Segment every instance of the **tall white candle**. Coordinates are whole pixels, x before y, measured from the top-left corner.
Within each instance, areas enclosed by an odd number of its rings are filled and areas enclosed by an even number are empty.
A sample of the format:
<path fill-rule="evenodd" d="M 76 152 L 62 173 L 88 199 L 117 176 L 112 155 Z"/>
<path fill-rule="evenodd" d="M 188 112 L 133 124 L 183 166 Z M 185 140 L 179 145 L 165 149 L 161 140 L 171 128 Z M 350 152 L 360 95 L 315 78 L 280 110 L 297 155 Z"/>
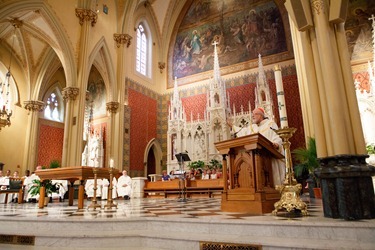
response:
<path fill-rule="evenodd" d="M 285 99 L 283 86 L 281 69 L 280 69 L 279 65 L 276 65 L 274 69 L 275 76 L 276 88 L 278 104 L 280 120 L 280 126 L 281 128 L 288 127 L 287 112 L 286 113 Z"/>
<path fill-rule="evenodd" d="M 114 166 L 114 160 L 112 159 L 110 159 L 110 168 L 113 168 Z"/>

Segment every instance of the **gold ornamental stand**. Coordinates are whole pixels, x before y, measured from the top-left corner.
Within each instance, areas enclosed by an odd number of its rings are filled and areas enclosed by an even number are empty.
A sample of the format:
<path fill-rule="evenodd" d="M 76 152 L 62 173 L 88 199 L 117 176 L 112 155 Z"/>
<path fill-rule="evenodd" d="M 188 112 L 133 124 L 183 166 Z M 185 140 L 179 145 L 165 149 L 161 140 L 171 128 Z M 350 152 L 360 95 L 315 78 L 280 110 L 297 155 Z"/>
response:
<path fill-rule="evenodd" d="M 108 204 L 104 205 L 105 210 L 106 208 L 111 209 L 113 207 L 115 207 L 117 210 L 117 204 L 114 204 L 113 201 L 112 197 L 113 183 L 113 167 L 110 167 L 109 170 L 110 175 L 108 195 L 107 203 Z"/>
<path fill-rule="evenodd" d="M 300 192 L 303 186 L 297 182 L 294 176 L 294 174 L 290 149 L 290 143 L 289 139 L 292 137 L 296 130 L 296 128 L 283 127 L 275 132 L 281 137 L 283 147 L 285 154 L 286 174 L 285 179 L 282 185 L 276 186 L 276 190 L 280 191 L 281 197 L 279 201 L 274 204 L 274 208 L 275 208 L 272 212 L 273 215 L 277 215 L 277 211 L 285 209 L 288 213 L 295 209 L 301 210 L 302 215 L 307 216 L 308 214 L 306 203 L 301 200 L 300 196 Z"/>
<path fill-rule="evenodd" d="M 94 189 L 94 194 L 90 205 L 86 208 L 88 209 L 93 208 L 94 211 L 97 207 L 101 208 L 101 205 L 99 204 L 97 204 L 96 194 L 97 186 L 97 178 L 98 168 L 96 167 L 93 168 L 94 178 L 94 186 L 93 191 Z"/>

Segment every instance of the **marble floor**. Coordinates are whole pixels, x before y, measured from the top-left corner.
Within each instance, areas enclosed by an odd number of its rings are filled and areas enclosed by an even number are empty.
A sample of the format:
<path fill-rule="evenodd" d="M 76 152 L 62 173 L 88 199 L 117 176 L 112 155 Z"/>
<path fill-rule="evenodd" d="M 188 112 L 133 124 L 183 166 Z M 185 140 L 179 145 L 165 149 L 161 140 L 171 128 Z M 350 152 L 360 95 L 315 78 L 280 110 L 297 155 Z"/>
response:
<path fill-rule="evenodd" d="M 306 247 L 306 249 L 375 249 L 375 240 L 371 240 L 371 234 L 375 239 L 375 220 L 365 220 L 354 222 L 349 222 L 339 219 L 324 218 L 323 214 L 322 201 L 318 199 L 311 199 L 307 196 L 303 196 L 303 200 L 307 203 L 309 216 L 303 216 L 299 213 L 279 213 L 277 217 L 270 214 L 258 215 L 230 212 L 223 212 L 220 208 L 221 202 L 220 198 L 194 198 L 183 202 L 176 198 L 166 199 L 152 199 L 134 198 L 130 200 L 116 200 L 117 208 L 108 209 L 98 208 L 94 210 L 86 208 L 91 202 L 86 200 L 84 209 L 79 209 L 75 206 L 68 206 L 67 202 L 54 201 L 41 210 L 36 203 L 15 204 L 17 203 L 0 204 L 0 223 L 8 226 L 0 226 L 0 235 L 6 235 L 13 226 L 18 228 L 21 222 L 27 221 L 31 223 L 44 222 L 48 221 L 56 225 L 60 222 L 80 223 L 87 222 L 109 223 L 114 221 L 131 222 L 142 220 L 142 222 L 163 221 L 183 223 L 190 225 L 190 223 L 204 223 L 221 225 L 227 223 L 234 225 L 243 225 L 252 224 L 258 226 L 263 224 L 275 230 L 275 226 L 284 225 L 297 227 L 306 226 L 316 226 L 331 227 L 335 225 L 339 226 L 339 230 L 352 227 L 354 231 L 357 226 L 364 227 L 370 239 L 369 242 L 354 244 L 356 240 L 360 241 L 359 237 L 348 241 L 354 243 L 350 245 L 344 242 L 336 248 L 330 242 L 334 236 L 324 236 L 321 242 L 328 241 L 320 246 L 314 247 Z M 43 249 L 80 249 L 82 248 L 58 245 L 52 246 L 41 245 L 27 246 L 0 243 L 0 249 L 22 249 L 26 250 Z M 280 238 L 280 244 L 275 243 L 261 249 L 305 249 L 303 241 L 291 248 Z M 113 247 L 115 249 L 162 249 L 157 246 L 144 244 L 138 247 L 121 248 Z M 194 234 L 194 230 L 189 230 L 187 225 L 185 234 L 192 234 L 186 238 L 197 238 L 196 242 L 200 241 L 200 237 Z M 198 249 L 196 245 L 178 249 Z M 113 249 L 98 245 L 95 249 Z M 263 241 L 258 236 L 257 241 L 263 244 L 270 239 Z M 108 201 L 98 201 L 103 207 Z M 306 229 L 307 234 L 312 234 L 311 228 Z M 245 241 L 242 239 L 234 239 L 238 242 Z M 174 231 L 172 224 L 168 230 Z M 55 235 L 49 235 L 48 230 L 44 234 L 55 237 Z M 219 236 L 222 240 L 227 236 Z M 154 233 L 150 231 L 150 236 Z"/>
<path fill-rule="evenodd" d="M 304 200 L 308 206 L 309 216 L 303 216 L 299 213 L 281 213 L 277 216 L 272 216 L 271 214 L 257 215 L 233 212 L 224 212 L 220 210 L 221 202 L 220 198 L 194 198 L 183 201 L 177 198 L 161 199 L 150 199 L 136 198 L 129 200 L 118 199 L 114 201 L 118 208 L 106 209 L 104 207 L 108 201 L 97 201 L 103 208 L 87 208 L 92 202 L 85 199 L 85 209 L 77 209 L 76 204 L 73 206 L 68 206 L 67 202 L 61 202 L 55 200 L 43 209 L 39 209 L 37 203 L 28 203 L 18 204 L 14 203 L 0 204 L 0 218 L 14 218 L 57 219 L 87 219 L 91 220 L 102 219 L 126 219 L 138 217 L 181 218 L 208 218 L 218 220 L 226 220 L 230 219 L 243 220 L 289 220 L 312 221 L 317 221 L 332 220 L 328 218 L 324 218 L 322 208 L 322 203 L 321 199 L 310 199 L 304 196 Z"/>

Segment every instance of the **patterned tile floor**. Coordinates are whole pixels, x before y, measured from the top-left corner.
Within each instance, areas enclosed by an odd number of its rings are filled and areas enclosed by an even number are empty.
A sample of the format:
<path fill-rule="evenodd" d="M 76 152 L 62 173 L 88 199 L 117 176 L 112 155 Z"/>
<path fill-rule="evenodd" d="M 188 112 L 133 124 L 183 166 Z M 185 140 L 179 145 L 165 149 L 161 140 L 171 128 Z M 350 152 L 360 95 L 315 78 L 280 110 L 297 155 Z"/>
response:
<path fill-rule="evenodd" d="M 110 209 L 104 209 L 105 201 L 97 202 L 102 205 L 102 209 L 86 209 L 92 202 L 85 200 L 85 209 L 77 209 L 76 204 L 76 199 L 74 206 L 68 206 L 66 201 L 62 202 L 54 201 L 43 209 L 38 209 L 38 204 L 34 203 L 14 204 L 16 203 L 0 204 L 0 219 L 6 217 L 15 217 L 20 218 L 24 217 L 35 218 L 45 217 L 43 218 L 87 219 L 94 220 L 98 218 L 103 219 L 123 219 L 135 217 L 167 217 L 171 218 L 175 217 L 184 218 L 203 218 L 223 220 L 229 219 L 248 220 L 272 220 L 276 219 L 281 220 L 285 219 L 302 220 L 330 220 L 323 217 L 322 206 L 321 200 L 317 199 L 310 199 L 307 197 L 302 197 L 308 206 L 309 216 L 303 216 L 297 212 L 287 213 L 279 212 L 277 217 L 270 214 L 256 215 L 232 212 L 224 212 L 220 210 L 221 202 L 220 198 L 200 198 L 188 199 L 185 203 L 176 198 L 172 199 L 146 199 L 116 200 L 118 207 Z"/>

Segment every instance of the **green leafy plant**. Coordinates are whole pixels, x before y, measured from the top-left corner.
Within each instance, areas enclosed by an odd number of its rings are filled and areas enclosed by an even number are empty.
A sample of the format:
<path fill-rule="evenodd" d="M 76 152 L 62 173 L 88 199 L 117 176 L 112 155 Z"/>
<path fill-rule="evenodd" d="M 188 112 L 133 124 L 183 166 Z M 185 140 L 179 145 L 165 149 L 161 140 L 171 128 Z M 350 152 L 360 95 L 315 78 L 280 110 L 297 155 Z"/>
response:
<path fill-rule="evenodd" d="M 209 168 L 212 169 L 222 169 L 222 165 L 219 161 L 215 159 L 211 159 L 211 161 L 209 163 Z"/>
<path fill-rule="evenodd" d="M 371 154 L 375 154 L 375 144 L 373 143 L 366 145 L 366 149 L 368 154 L 371 155 Z"/>
<path fill-rule="evenodd" d="M 54 193 L 58 192 L 58 187 L 57 183 L 55 184 L 53 184 L 51 180 L 47 180 L 46 182 L 45 180 L 45 197 Z M 35 196 L 40 194 L 40 189 L 42 185 L 42 182 L 39 180 L 35 179 L 34 181 L 33 179 L 33 186 L 30 187 L 28 191 L 31 195 Z"/>
<path fill-rule="evenodd" d="M 307 146 L 306 148 L 298 148 L 296 149 L 292 152 L 295 158 L 298 163 L 295 165 L 294 170 L 296 177 L 300 177 L 303 173 L 307 171 L 310 175 L 310 176 L 314 178 L 318 186 L 319 186 L 319 181 L 316 175 L 314 174 L 314 170 L 319 167 L 319 164 L 317 156 L 316 146 L 316 142 L 314 138 L 309 137 L 308 139 Z"/>
<path fill-rule="evenodd" d="M 188 167 L 191 169 L 199 169 L 199 168 L 203 169 L 205 165 L 205 163 L 203 161 L 199 160 L 198 161 L 194 161 L 189 163 Z"/>
<path fill-rule="evenodd" d="M 57 160 L 53 160 L 50 162 L 50 166 L 48 166 L 52 169 L 53 168 L 60 168 L 61 166 L 59 161 Z"/>

